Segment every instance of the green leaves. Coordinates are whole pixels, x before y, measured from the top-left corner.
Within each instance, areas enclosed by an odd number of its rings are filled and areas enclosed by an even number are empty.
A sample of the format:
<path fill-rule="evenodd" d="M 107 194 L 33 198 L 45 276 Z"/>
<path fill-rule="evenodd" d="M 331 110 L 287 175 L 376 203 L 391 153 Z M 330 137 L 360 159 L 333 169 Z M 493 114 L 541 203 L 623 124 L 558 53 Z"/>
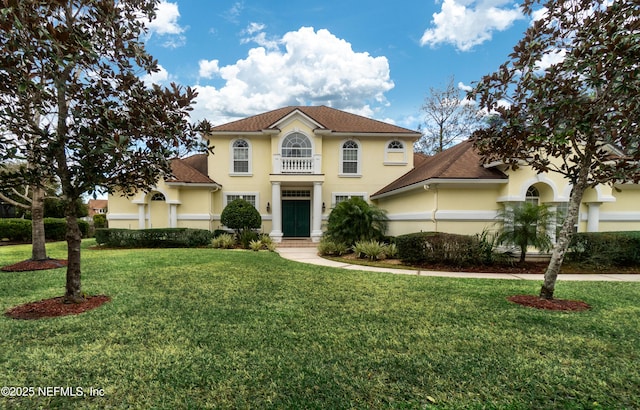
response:
<path fill-rule="evenodd" d="M 383 238 L 386 232 L 388 218 L 385 211 L 373 205 L 369 204 L 360 198 L 355 197 L 346 201 L 340 202 L 331 212 L 328 219 L 328 225 L 326 235 L 335 241 L 344 243 L 350 246 L 358 241 L 371 240 L 379 240 Z"/>

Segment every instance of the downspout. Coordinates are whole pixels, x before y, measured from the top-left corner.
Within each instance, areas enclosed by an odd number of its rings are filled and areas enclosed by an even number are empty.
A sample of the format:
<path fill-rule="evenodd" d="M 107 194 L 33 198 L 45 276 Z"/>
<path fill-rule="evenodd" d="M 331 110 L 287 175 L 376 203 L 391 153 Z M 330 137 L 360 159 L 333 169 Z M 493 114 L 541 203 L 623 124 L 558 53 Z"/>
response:
<path fill-rule="evenodd" d="M 209 211 L 210 215 L 209 224 L 209 229 L 212 233 L 213 231 L 213 202 L 214 204 L 213 198 L 213 194 L 221 189 L 218 185 L 212 190 L 210 191 L 209 202 L 210 207 Z"/>
<path fill-rule="evenodd" d="M 423 185 L 423 190 L 428 191 L 433 190 L 434 198 L 433 208 L 431 212 L 431 220 L 434 224 L 435 232 L 438 232 L 438 224 L 437 215 L 439 203 L 437 184 L 425 184 L 427 185 Z"/>

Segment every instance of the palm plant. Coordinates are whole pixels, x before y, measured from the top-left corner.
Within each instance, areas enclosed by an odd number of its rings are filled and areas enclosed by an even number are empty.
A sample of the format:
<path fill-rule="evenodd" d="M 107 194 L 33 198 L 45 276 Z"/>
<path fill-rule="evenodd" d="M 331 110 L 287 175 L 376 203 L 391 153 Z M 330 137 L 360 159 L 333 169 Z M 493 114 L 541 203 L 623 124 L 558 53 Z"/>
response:
<path fill-rule="evenodd" d="M 521 250 L 519 262 L 522 263 L 525 261 L 526 251 L 529 246 L 533 246 L 542 251 L 547 251 L 551 249 L 553 245 L 549 232 L 549 222 L 555 218 L 555 214 L 546 204 L 538 205 L 526 202 L 513 207 L 506 207 L 497 215 L 503 222 L 498 238 L 498 242 L 502 244 L 508 244 L 516 246 Z"/>
<path fill-rule="evenodd" d="M 355 197 L 345 201 L 341 202 L 334 208 L 329 216 L 326 235 L 333 240 L 337 242 L 341 242 L 351 246 L 357 241 L 382 240 L 386 232 L 388 219 L 384 210 L 373 205 L 369 204 L 360 198 Z"/>

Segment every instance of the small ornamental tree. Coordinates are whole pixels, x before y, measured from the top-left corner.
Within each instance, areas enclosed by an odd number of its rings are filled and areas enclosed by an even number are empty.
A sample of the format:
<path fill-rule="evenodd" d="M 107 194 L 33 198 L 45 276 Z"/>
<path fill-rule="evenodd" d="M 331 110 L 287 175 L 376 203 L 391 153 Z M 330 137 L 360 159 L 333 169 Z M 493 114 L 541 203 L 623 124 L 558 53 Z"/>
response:
<path fill-rule="evenodd" d="M 499 213 L 499 217 L 504 221 L 498 237 L 498 242 L 516 246 L 521 250 L 519 262 L 523 263 L 525 259 L 528 246 L 533 246 L 542 251 L 547 251 L 552 248 L 552 242 L 548 230 L 550 220 L 555 217 L 555 213 L 551 212 L 546 204 L 539 205 L 526 202 L 512 206 L 507 207 Z"/>
<path fill-rule="evenodd" d="M 260 215 L 256 208 L 247 201 L 243 199 L 235 199 L 225 207 L 221 214 L 221 223 L 227 227 L 235 230 L 238 234 L 244 230 L 257 229 L 261 227 L 262 220 Z"/>
<path fill-rule="evenodd" d="M 352 247 L 356 242 L 361 241 L 382 240 L 386 233 L 388 219 L 386 215 L 386 211 L 366 202 L 360 198 L 355 197 L 346 201 L 340 202 L 331 212 L 329 216 L 326 236 L 336 242 L 345 244 Z"/>

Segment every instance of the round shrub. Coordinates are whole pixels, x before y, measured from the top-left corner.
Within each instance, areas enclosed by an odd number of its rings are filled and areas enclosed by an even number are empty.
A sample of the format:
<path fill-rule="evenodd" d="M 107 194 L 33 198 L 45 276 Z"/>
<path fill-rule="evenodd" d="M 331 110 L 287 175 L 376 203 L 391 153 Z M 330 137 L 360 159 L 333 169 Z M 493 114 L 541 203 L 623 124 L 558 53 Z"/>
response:
<path fill-rule="evenodd" d="M 221 213 L 221 223 L 227 227 L 236 230 L 236 232 L 240 232 L 242 230 L 257 229 L 261 227 L 262 220 L 260 215 L 256 208 L 248 202 L 242 199 L 236 199 L 228 204 Z"/>

